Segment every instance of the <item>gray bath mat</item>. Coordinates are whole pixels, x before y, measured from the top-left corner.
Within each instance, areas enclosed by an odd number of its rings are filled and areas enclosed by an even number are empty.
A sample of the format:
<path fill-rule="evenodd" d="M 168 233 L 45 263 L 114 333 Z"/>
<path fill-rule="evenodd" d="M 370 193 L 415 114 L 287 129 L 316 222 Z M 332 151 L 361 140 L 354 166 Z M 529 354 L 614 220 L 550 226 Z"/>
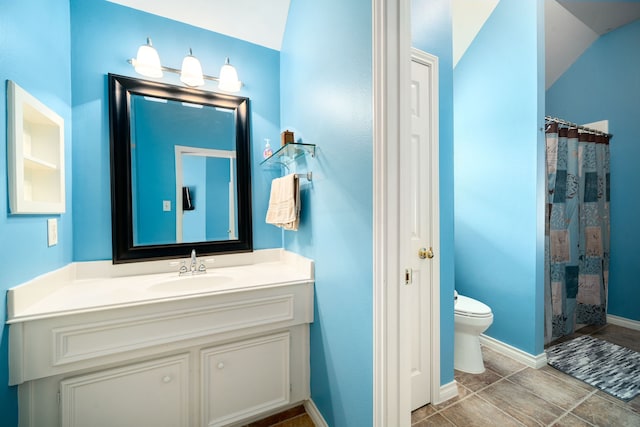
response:
<path fill-rule="evenodd" d="M 585 335 L 551 347 L 546 350 L 549 365 L 561 371 L 585 382 L 613 396 L 628 402 L 640 393 L 640 353 L 615 344 Z"/>

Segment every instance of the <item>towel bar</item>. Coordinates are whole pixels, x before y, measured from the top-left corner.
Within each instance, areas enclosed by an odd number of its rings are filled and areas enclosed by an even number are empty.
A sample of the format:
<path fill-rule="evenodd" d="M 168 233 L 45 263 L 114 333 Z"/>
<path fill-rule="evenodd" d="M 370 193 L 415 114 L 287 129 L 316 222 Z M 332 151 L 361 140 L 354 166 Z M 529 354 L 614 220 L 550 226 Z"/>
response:
<path fill-rule="evenodd" d="M 307 179 L 308 181 L 312 181 L 312 172 L 310 171 L 305 174 L 298 173 L 294 174 L 299 178 L 303 178 L 303 177 Z"/>
<path fill-rule="evenodd" d="M 295 173 L 296 177 L 301 178 L 305 178 L 309 181 L 312 181 L 312 171 L 310 171 L 306 173 Z M 289 167 L 286 163 L 280 162 L 276 162 L 273 164 L 277 163 L 284 167 L 287 171 L 288 172 L 290 171 Z"/>

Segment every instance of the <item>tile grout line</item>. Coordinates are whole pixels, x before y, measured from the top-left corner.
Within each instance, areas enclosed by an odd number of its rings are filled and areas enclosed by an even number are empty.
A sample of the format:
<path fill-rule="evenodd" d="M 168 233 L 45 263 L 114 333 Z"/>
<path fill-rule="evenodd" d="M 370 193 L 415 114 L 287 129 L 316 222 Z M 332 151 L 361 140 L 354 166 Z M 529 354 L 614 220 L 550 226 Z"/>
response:
<path fill-rule="evenodd" d="M 442 407 L 441 409 L 435 409 L 434 407 L 435 412 L 426 417 L 425 418 L 425 419 L 430 417 L 430 416 L 440 412 L 466 399 L 474 394 L 475 394 L 475 392 L 471 390 L 463 385 L 461 385 L 465 388 L 470 392 L 465 396 L 460 398 L 454 402 Z M 448 401 L 446 401 L 439 404 L 437 405 L 440 405 L 447 402 Z M 451 398 L 453 399 L 448 399 L 451 400 L 456 398 Z"/>
<path fill-rule="evenodd" d="M 597 393 L 598 389 L 597 388 L 587 393 L 584 397 L 580 399 L 572 406 L 566 410 L 552 402 L 550 402 L 543 397 L 538 396 L 543 400 L 552 405 L 564 411 L 562 414 L 551 423 L 548 425 L 552 426 L 556 423 L 561 419 L 570 414 L 576 417 L 585 422 L 590 426 L 593 426 L 593 424 L 579 417 L 571 412 L 589 398 Z M 540 371 L 544 374 L 557 379 L 561 381 L 567 385 L 571 385 L 570 383 L 550 373 Z M 509 377 L 505 377 L 506 380 L 514 384 L 520 385 L 514 381 L 513 381 L 508 378 L 516 374 L 520 371 L 514 373 L 509 375 Z"/>
<path fill-rule="evenodd" d="M 523 426 L 527 426 L 525 424 L 510 414 L 503 410 L 501 408 L 479 395 L 477 395 L 478 398 L 497 409 L 509 418 L 513 419 L 515 422 Z M 493 384 L 495 384 L 501 381 L 500 379 L 500 381 L 497 381 Z M 521 413 L 520 411 L 516 410 L 516 412 Z M 524 415 L 528 418 L 530 418 L 529 416 Z M 502 378 L 505 379 L 506 381 L 506 378 Z"/>
<path fill-rule="evenodd" d="M 593 426 L 593 424 L 575 414 L 571 412 L 583 403 L 588 399 L 593 396 L 597 393 L 598 389 L 595 389 L 587 394 L 586 396 L 581 399 L 575 404 L 571 407 L 563 414 L 551 423 L 550 425 L 554 425 L 556 423 L 561 419 L 570 414 L 585 422 L 591 426 Z"/>
<path fill-rule="evenodd" d="M 536 396 L 548 404 L 562 411 L 562 414 L 559 416 L 551 423 L 548 425 L 554 425 L 557 421 L 565 416 L 591 396 L 598 392 L 597 388 L 596 390 L 591 391 L 586 395 L 583 398 L 579 399 L 577 403 L 568 409 L 566 409 L 553 402 L 550 401 L 541 396 L 537 395 Z M 504 378 L 512 384 L 523 388 L 530 393 L 535 394 L 534 392 L 512 380 L 508 378 Z M 587 423 L 591 426 L 593 424 Z"/>
<path fill-rule="evenodd" d="M 420 421 L 426 420 L 432 416 L 438 414 L 446 420 L 455 426 L 459 426 L 454 421 L 450 419 L 442 412 L 446 409 L 450 408 L 463 401 L 475 395 L 479 399 L 484 402 L 493 407 L 506 416 L 522 426 L 526 425 L 520 421 L 492 403 L 488 401 L 479 395 L 479 391 L 480 392 L 495 384 L 507 379 L 501 376 L 500 379 L 476 391 L 473 391 L 469 389 L 471 393 L 457 401 L 438 410 L 432 414 Z"/>
<path fill-rule="evenodd" d="M 570 414 L 578 418 L 586 423 L 590 426 L 593 426 L 593 424 L 583 419 L 575 414 L 571 412 L 589 398 L 597 393 L 598 389 L 596 388 L 577 401 L 573 406 L 566 410 L 554 403 L 549 401 L 540 395 L 539 397 L 550 405 L 554 406 L 564 412 L 552 422 L 547 425 L 552 426 L 560 420 Z M 523 386 L 514 381 L 509 378 L 515 375 L 520 372 L 524 371 L 528 367 L 525 367 L 520 370 L 508 375 L 504 379 L 513 384 L 518 386 L 523 387 Z M 544 372 L 540 372 L 551 377 L 556 377 L 550 373 Z M 563 381 L 567 385 L 571 384 L 565 381 L 560 378 L 555 378 Z M 524 387 L 527 391 L 532 392 L 525 387 Z"/>
<path fill-rule="evenodd" d="M 425 417 L 420 420 L 416 421 L 416 423 L 412 423 L 412 426 L 429 418 L 437 414 L 438 414 L 455 426 L 458 426 L 454 422 L 447 418 L 442 412 L 443 411 L 467 399 L 477 393 L 467 387 L 462 384 L 459 384 L 463 387 L 469 391 L 469 394 L 439 409 L 434 408 L 435 412 Z M 440 403 L 446 403 L 447 401 Z M 453 398 L 448 400 L 455 399 Z"/>
<path fill-rule="evenodd" d="M 528 367 L 524 366 L 517 370 L 507 375 L 503 375 L 489 368 L 485 368 L 500 377 L 497 381 L 486 385 L 479 389 L 474 391 L 464 384 L 459 382 L 462 387 L 469 391 L 469 394 L 450 404 L 438 409 L 433 413 L 422 419 L 415 422 L 417 423 L 426 419 L 436 414 L 440 414 L 442 416 L 450 422 L 454 423 L 445 416 L 441 412 L 465 400 L 474 395 L 475 395 L 485 402 L 495 406 L 489 402 L 479 396 L 478 393 L 486 389 L 491 386 L 500 382 L 507 379 L 508 377 L 524 370 Z M 501 412 L 505 412 L 498 408 Z M 512 418 L 510 415 L 505 413 L 507 415 Z M 515 421 L 519 422 L 518 420 Z"/>

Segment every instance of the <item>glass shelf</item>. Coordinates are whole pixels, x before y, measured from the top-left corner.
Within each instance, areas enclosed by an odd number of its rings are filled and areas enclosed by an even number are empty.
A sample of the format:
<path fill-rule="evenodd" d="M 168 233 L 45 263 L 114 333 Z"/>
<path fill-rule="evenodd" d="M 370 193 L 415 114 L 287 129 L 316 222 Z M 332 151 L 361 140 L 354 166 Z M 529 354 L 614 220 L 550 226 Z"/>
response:
<path fill-rule="evenodd" d="M 316 146 L 315 144 L 297 143 L 289 143 L 276 150 L 272 155 L 261 162 L 260 165 L 267 167 L 274 167 L 282 165 L 286 165 L 294 161 L 302 155 L 310 155 L 311 157 L 315 157 L 315 150 Z"/>

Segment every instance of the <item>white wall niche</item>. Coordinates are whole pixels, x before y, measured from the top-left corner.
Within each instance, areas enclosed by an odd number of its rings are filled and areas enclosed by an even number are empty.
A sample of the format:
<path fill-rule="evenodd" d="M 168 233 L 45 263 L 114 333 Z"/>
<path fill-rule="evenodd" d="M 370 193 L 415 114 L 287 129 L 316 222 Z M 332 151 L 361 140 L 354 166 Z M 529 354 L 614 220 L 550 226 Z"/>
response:
<path fill-rule="evenodd" d="M 11 214 L 32 214 L 65 213 L 64 135 L 64 119 L 10 79 L 7 84 L 8 132 L 8 176 Z"/>

